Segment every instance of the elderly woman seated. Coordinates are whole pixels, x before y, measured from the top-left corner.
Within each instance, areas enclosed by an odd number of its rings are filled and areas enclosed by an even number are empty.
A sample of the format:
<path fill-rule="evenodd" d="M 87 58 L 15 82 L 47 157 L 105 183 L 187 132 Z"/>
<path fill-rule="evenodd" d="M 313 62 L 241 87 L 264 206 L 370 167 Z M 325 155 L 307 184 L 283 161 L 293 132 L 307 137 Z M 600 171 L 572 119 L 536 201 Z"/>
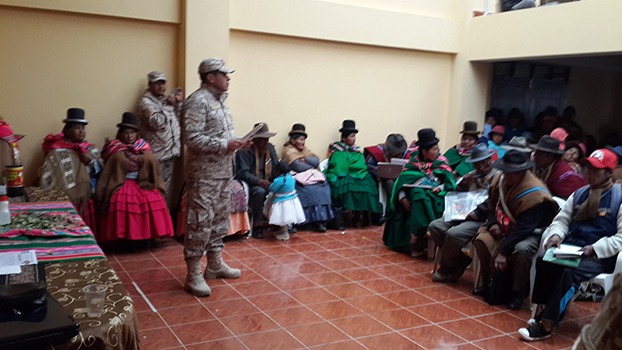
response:
<path fill-rule="evenodd" d="M 405 169 L 397 179 L 393 193 L 387 212 L 383 240 L 386 246 L 394 250 L 410 254 L 414 257 L 422 256 L 425 246 L 425 235 L 429 224 L 434 220 L 440 218 L 444 210 L 444 196 L 446 192 L 454 189 L 455 185 L 451 169 L 443 156 L 439 156 L 438 140 L 433 129 L 426 128 L 418 131 L 418 152 L 413 152 L 409 163 L 405 165 Z M 416 242 L 413 248 L 410 244 L 413 233 L 416 237 Z"/>
<path fill-rule="evenodd" d="M 369 212 L 379 214 L 381 210 L 377 185 L 368 172 L 361 148 L 355 144 L 357 131 L 354 120 L 344 120 L 341 130 L 341 141 L 334 142 L 329 145 L 329 161 L 325 174 L 331 188 L 331 196 L 333 205 L 340 206 L 344 209 L 351 212 L 353 226 L 367 220 Z"/>
<path fill-rule="evenodd" d="M 101 223 L 99 233 L 99 241 L 111 241 L 119 239 L 142 240 L 172 235 L 173 229 L 171 218 L 164 200 L 165 184 L 158 164 L 148 143 L 143 139 L 138 139 L 138 117 L 132 113 L 127 112 L 123 114 L 121 123 L 117 124 L 118 130 L 116 139 L 106 144 L 103 149 L 103 157 L 106 162 L 97 185 L 95 195 L 98 212 Z"/>
<path fill-rule="evenodd" d="M 295 172 L 296 186 L 297 193 L 304 210 L 306 220 L 304 224 L 312 224 L 318 232 L 326 232 L 326 222 L 333 218 L 333 212 L 331 206 L 331 198 L 330 185 L 325 180 L 325 176 L 318 170 L 319 162 L 319 158 L 304 145 L 307 137 L 305 126 L 302 124 L 294 124 L 289 134 L 289 141 L 284 144 L 281 157 L 283 161 L 287 162 L 290 166 L 291 171 Z"/>
<path fill-rule="evenodd" d="M 44 165 L 39 169 L 40 179 L 40 186 L 45 189 L 54 189 L 62 192 L 67 196 L 86 223 L 96 232 L 95 213 L 95 207 L 92 198 L 99 174 L 103 166 L 99 151 L 96 147 L 85 140 L 85 128 L 88 123 L 84 118 L 84 110 L 77 108 L 69 108 L 67 112 L 67 118 L 62 121 L 65 125 L 61 133 L 55 135 L 51 134 L 45 137 L 42 147 L 44 155 Z"/>
<path fill-rule="evenodd" d="M 478 142 L 479 131 L 477 131 L 477 123 L 472 121 L 468 121 L 463 124 L 463 129 L 460 133 L 462 134 L 460 143 L 454 146 L 445 152 L 444 156 L 452 170 L 456 179 L 473 171 L 474 169 L 472 164 L 466 162 L 466 161 L 470 154 L 472 149 Z"/>

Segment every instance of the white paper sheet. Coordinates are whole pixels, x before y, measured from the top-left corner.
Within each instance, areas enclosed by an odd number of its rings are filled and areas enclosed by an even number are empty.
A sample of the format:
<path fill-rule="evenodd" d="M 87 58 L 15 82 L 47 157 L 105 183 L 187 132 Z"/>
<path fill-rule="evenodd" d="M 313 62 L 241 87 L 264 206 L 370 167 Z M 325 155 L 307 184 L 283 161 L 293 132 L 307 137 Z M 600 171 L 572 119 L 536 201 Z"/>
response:
<path fill-rule="evenodd" d="M 28 250 L 30 251 L 14 252 L 10 252 L 0 253 L 0 274 L 4 275 L 9 274 L 17 274 L 21 273 L 21 266 L 26 265 L 37 264 L 37 259 L 36 254 L 34 250 Z"/>

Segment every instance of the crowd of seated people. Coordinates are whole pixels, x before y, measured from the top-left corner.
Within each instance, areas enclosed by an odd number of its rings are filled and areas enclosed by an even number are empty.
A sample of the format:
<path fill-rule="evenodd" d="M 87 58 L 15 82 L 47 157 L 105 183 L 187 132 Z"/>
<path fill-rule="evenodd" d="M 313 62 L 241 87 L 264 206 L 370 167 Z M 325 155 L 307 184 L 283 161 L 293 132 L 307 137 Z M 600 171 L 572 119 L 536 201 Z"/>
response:
<path fill-rule="evenodd" d="M 581 129 L 574 121 L 574 109 L 568 107 L 560 119 L 551 108 L 542 112 L 535 127 L 528 131 L 522 126 L 523 115 L 516 108 L 510 112 L 509 123 L 505 128 L 499 113 L 488 114 L 483 135 L 474 121 L 464 122 L 459 143 L 442 153 L 434 129 L 421 128 L 410 148 L 401 134 L 389 134 L 384 143 L 362 149 L 356 143 L 357 128 L 354 120 L 344 120 L 340 129 L 341 139 L 329 145 L 326 168 L 320 171 L 320 158 L 305 146 L 307 135 L 304 124 L 294 123 L 279 157 L 269 139 L 274 136 L 265 123 L 258 123 L 250 148 L 237 150 L 235 157 L 236 192 L 242 202 L 249 202 L 246 215 L 252 220 L 251 236 L 260 240 L 271 222 L 279 222 L 277 240 L 289 237 L 285 229 L 287 223 L 309 225 L 319 232 L 327 231 L 327 223 L 335 218 L 334 207 L 349 212 L 352 226 L 383 222 L 378 183 L 388 196 L 383 241 L 388 248 L 417 257 L 423 257 L 429 236 L 440 247 L 439 266 L 431 278 L 436 283 L 450 283 L 459 280 L 475 255 L 468 256 L 461 250 L 471 241 L 481 265 L 481 274 L 472 294 L 484 296 L 494 275 L 503 273 L 509 277 L 507 308 L 515 310 L 523 308 L 529 291 L 533 287 L 533 302 L 545 305 L 532 325 L 518 332 L 525 340 L 545 339 L 564 317 L 569 293 L 574 293 L 577 284 L 614 268 L 617 254 L 622 250 L 622 213 L 618 214 L 622 197 L 622 187 L 613 184 L 622 181 L 622 146 L 594 150 L 588 158 Z M 40 186 L 63 191 L 96 234 L 99 241 L 152 239 L 173 234 L 172 220 L 165 201 L 169 185 L 163 175 L 163 160 L 158 158 L 148 141 L 142 138 L 141 121 L 158 115 L 145 109 L 140 116 L 124 112 L 115 140 L 105 143 L 102 152 L 86 140 L 84 110 L 69 108 L 62 133 L 48 135 L 43 142 L 44 163 L 40 170 Z M 538 251 L 558 246 L 562 243 L 573 244 L 583 249 L 584 257 L 577 268 L 560 267 L 537 257 L 535 286 L 530 285 L 529 271 Z M 487 199 L 461 220 L 445 221 L 445 196 L 450 191 L 472 192 L 487 191 Z M 404 159 L 408 162 L 394 181 L 383 182 L 376 174 L 378 164 L 395 158 Z M 273 208 L 263 206 L 295 198 L 296 217 L 275 220 Z M 182 98 L 176 93 L 168 97 L 161 94 L 156 100 L 170 107 L 167 113 L 174 116 Z M 242 182 L 249 186 L 248 199 L 244 194 Z M 149 73 L 150 85 L 152 80 L 163 76 Z M 174 142 L 178 133 L 166 131 Z M 289 234 L 297 230 L 290 225 Z"/>

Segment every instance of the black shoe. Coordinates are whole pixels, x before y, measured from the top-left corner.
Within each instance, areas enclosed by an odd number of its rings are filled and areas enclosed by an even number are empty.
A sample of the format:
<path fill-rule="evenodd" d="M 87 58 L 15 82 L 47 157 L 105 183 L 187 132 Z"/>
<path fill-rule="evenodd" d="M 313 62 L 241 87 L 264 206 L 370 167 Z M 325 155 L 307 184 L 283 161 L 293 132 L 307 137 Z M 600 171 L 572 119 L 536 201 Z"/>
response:
<path fill-rule="evenodd" d="M 315 226 L 316 226 L 316 231 L 322 233 L 326 232 L 327 228 L 322 222 L 317 222 Z"/>
<path fill-rule="evenodd" d="M 252 230 L 252 234 L 251 234 L 253 238 L 259 239 L 263 239 L 264 237 L 263 233 L 263 229 L 260 227 L 254 227 Z"/>
<path fill-rule="evenodd" d="M 512 299 L 507 305 L 507 308 L 511 310 L 521 310 L 523 306 L 524 300 L 523 298 L 514 298 L 516 299 Z"/>
<path fill-rule="evenodd" d="M 287 230 L 289 234 L 293 234 L 297 233 L 297 228 L 296 228 L 292 225 L 293 226 L 288 226 L 288 230 Z"/>
<path fill-rule="evenodd" d="M 486 286 L 481 287 L 477 288 L 476 288 L 472 290 L 472 295 L 479 296 L 484 296 L 486 290 Z"/>
<path fill-rule="evenodd" d="M 464 273 L 465 271 L 472 261 L 472 258 L 463 254 L 462 255 L 456 267 L 449 276 L 448 281 L 449 282 L 454 282 L 458 280 Z"/>
<path fill-rule="evenodd" d="M 551 331 L 546 332 L 544 325 L 539 322 L 537 324 L 529 326 L 528 328 L 520 328 L 518 332 L 523 339 L 527 341 L 536 341 L 546 339 L 551 336 Z"/>
<path fill-rule="evenodd" d="M 382 226 L 384 224 L 385 220 L 382 214 L 380 213 L 375 213 L 373 212 L 370 214 L 371 218 L 371 224 L 378 226 Z"/>

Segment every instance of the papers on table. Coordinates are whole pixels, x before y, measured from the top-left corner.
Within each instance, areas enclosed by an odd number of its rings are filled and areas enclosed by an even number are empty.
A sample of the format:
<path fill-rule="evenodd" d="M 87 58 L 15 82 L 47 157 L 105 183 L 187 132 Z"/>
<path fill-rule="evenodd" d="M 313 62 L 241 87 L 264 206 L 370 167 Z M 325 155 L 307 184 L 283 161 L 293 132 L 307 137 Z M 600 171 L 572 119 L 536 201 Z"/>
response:
<path fill-rule="evenodd" d="M 17 274 L 21 273 L 21 266 L 26 265 L 37 264 L 37 259 L 36 254 L 34 250 L 30 250 L 28 251 L 14 252 L 10 252 L 0 253 L 0 275 Z"/>

